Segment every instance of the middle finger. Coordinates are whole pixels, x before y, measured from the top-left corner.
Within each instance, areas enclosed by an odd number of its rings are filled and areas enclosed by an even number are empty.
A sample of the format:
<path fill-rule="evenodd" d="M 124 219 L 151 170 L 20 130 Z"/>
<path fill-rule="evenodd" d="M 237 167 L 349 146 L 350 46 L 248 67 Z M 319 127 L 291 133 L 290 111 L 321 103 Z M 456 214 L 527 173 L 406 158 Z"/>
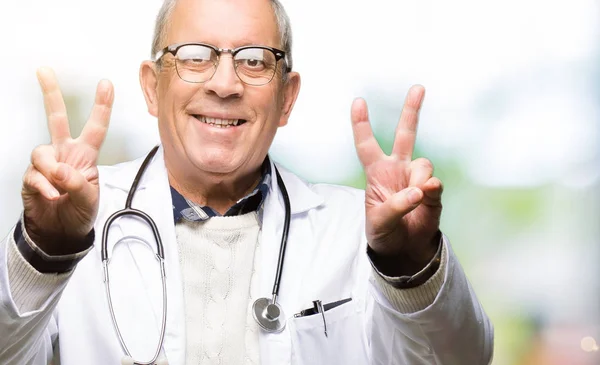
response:
<path fill-rule="evenodd" d="M 420 109 L 424 98 L 425 90 L 422 85 L 415 85 L 409 89 L 396 131 L 392 153 L 394 155 L 403 161 L 410 161 L 412 158 L 416 137 L 419 114 Z"/>

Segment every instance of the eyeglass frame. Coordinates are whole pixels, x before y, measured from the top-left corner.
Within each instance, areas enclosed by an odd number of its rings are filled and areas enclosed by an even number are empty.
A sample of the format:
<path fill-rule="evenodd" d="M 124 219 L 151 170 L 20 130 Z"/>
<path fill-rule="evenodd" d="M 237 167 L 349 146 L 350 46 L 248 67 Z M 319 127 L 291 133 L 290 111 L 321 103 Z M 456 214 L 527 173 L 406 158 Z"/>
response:
<path fill-rule="evenodd" d="M 200 82 L 191 82 L 184 79 L 179 75 L 179 70 L 177 73 L 180 79 L 189 83 L 204 83 L 212 79 L 220 63 L 220 58 L 222 53 L 230 53 L 235 62 L 235 55 L 241 51 L 248 49 L 257 48 L 267 50 L 273 53 L 275 57 L 276 63 L 283 59 L 285 63 L 284 73 L 289 73 L 292 69 L 287 65 L 286 52 L 276 48 L 267 46 L 257 45 L 247 45 L 231 49 L 229 48 L 219 48 L 213 45 L 197 42 L 192 42 L 190 43 L 181 43 L 170 45 L 164 48 L 156 53 L 154 62 L 158 64 L 166 54 L 172 54 L 177 59 L 176 55 L 179 49 L 185 46 L 194 45 L 207 47 L 213 50 L 218 57 L 213 74 L 207 80 Z M 255 86 L 260 86 L 265 85 L 271 82 L 277 72 L 276 67 L 272 77 L 269 81 L 264 84 L 254 85 Z M 234 61 L 234 68 L 236 75 L 244 84 L 251 85 L 242 80 L 242 79 L 237 73 L 237 69 Z"/>

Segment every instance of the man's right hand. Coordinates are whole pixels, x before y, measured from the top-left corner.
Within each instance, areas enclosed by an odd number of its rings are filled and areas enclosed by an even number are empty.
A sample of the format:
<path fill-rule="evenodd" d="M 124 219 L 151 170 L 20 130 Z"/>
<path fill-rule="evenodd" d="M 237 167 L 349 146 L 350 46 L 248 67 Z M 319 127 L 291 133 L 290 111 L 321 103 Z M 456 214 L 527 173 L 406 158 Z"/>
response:
<path fill-rule="evenodd" d="M 31 162 L 23 178 L 22 196 L 25 228 L 32 240 L 44 251 L 49 254 L 65 254 L 70 253 L 77 248 L 63 246 L 81 241 L 92 230 L 99 206 L 99 180 L 97 165 L 98 153 L 107 133 L 114 97 L 113 85 L 107 80 L 100 81 L 97 87 L 95 102 L 90 116 L 78 138 L 71 137 L 65 104 L 54 72 L 48 68 L 40 68 L 37 73 L 42 90 L 52 144 L 35 147 L 31 155 Z"/>

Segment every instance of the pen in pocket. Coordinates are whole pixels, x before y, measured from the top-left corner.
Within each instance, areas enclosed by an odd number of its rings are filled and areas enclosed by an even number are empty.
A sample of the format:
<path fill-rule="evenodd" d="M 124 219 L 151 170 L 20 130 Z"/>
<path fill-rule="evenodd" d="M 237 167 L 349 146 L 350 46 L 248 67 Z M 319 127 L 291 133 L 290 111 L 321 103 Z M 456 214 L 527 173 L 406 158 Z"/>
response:
<path fill-rule="evenodd" d="M 351 301 L 353 299 L 351 298 L 348 298 L 329 303 L 322 305 L 323 309 L 324 312 Z M 305 309 L 294 315 L 295 318 L 313 315 L 318 313 L 314 305 L 313 307 L 306 309 Z"/>

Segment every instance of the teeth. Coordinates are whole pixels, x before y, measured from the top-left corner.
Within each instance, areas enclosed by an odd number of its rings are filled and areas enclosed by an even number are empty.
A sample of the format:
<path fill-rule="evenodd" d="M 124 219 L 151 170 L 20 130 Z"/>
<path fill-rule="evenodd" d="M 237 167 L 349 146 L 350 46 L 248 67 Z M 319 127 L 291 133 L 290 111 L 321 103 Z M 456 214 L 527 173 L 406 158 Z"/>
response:
<path fill-rule="evenodd" d="M 239 119 L 227 119 L 213 118 L 202 116 L 199 118 L 199 120 L 205 123 L 210 124 L 217 127 L 222 127 L 237 126 L 239 123 Z"/>

